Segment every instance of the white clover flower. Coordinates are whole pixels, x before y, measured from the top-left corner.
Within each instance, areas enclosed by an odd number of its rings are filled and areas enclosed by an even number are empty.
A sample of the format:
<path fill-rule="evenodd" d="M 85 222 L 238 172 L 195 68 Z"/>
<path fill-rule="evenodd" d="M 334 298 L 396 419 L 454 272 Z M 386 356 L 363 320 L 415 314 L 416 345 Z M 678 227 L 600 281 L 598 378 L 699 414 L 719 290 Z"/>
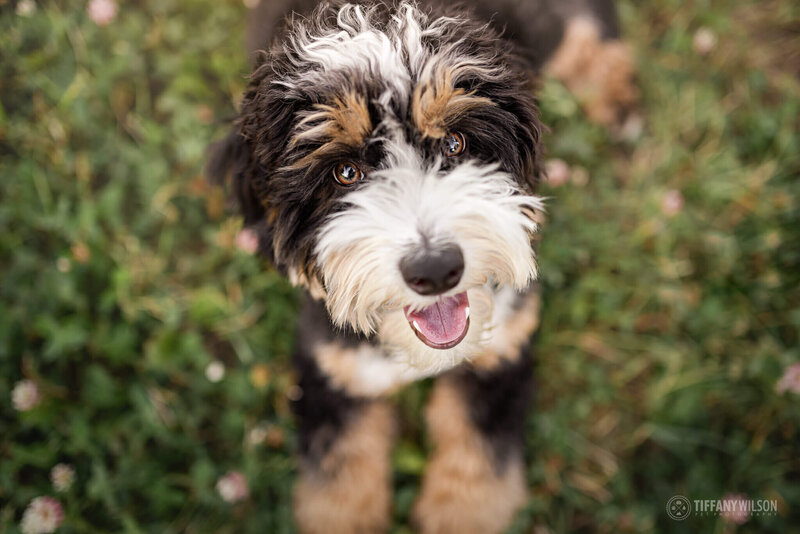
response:
<path fill-rule="evenodd" d="M 243 252 L 250 254 L 254 254 L 258 249 L 258 235 L 253 229 L 245 228 L 238 232 L 235 241 L 236 247 Z"/>
<path fill-rule="evenodd" d="M 261 422 L 249 431 L 247 435 L 247 440 L 250 445 L 255 446 L 259 445 L 264 442 L 268 435 L 269 434 L 270 426 L 267 422 Z"/>
<path fill-rule="evenodd" d="M 749 520 L 751 513 L 750 508 L 747 502 L 749 498 L 746 494 L 738 493 L 728 493 L 721 499 L 723 506 L 723 511 L 719 514 L 725 522 L 741 525 Z"/>
<path fill-rule="evenodd" d="M 72 268 L 72 264 L 70 260 L 66 257 L 61 257 L 57 258 L 56 265 L 57 268 L 60 272 L 65 273 L 70 272 Z"/>
<path fill-rule="evenodd" d="M 56 499 L 49 497 L 36 497 L 29 505 L 24 512 L 20 526 L 23 534 L 45 534 L 54 532 L 62 522 L 63 518 L 63 510 L 61 504 Z"/>
<path fill-rule="evenodd" d="M 552 187 L 559 187 L 569 182 L 570 176 L 570 167 L 566 162 L 560 159 L 555 158 L 547 161 L 546 164 L 547 183 Z"/>
<path fill-rule="evenodd" d="M 215 383 L 220 382 L 224 378 L 225 374 L 225 369 L 224 365 L 220 362 L 215 360 L 207 365 L 205 372 L 206 377 L 210 382 Z"/>
<path fill-rule="evenodd" d="M 73 484 L 75 476 L 75 472 L 73 467 L 67 464 L 59 463 L 51 469 L 50 477 L 53 485 L 56 491 L 61 492 L 67 491 Z"/>
<path fill-rule="evenodd" d="M 678 214 L 683 210 L 684 204 L 684 198 L 680 191 L 676 190 L 668 190 L 663 196 L 661 202 L 661 212 L 668 216 L 674 216 Z"/>
<path fill-rule="evenodd" d="M 38 387 L 34 381 L 25 379 L 17 382 L 12 391 L 12 402 L 16 410 L 21 411 L 28 411 L 38 405 L 41 399 Z"/>
<path fill-rule="evenodd" d="M 216 488 L 222 499 L 229 503 L 234 503 L 248 498 L 250 493 L 248 484 L 246 479 L 242 473 L 237 471 L 230 471 L 219 479 L 216 485 Z"/>
<path fill-rule="evenodd" d="M 35 12 L 37 7 L 35 2 L 32 0 L 21 0 L 16 7 L 16 11 L 17 15 L 25 17 L 29 17 Z"/>
<path fill-rule="evenodd" d="M 700 27 L 695 33 L 693 39 L 693 47 L 696 53 L 700 55 L 705 55 L 711 52 L 717 44 L 717 36 L 713 31 L 706 27 Z"/>
<path fill-rule="evenodd" d="M 800 394 L 800 363 L 795 363 L 786 368 L 783 375 L 776 385 L 776 393 L 781 394 L 788 392 Z"/>
<path fill-rule="evenodd" d="M 104 26 L 110 24 L 116 17 L 118 10 L 118 4 L 113 0 L 91 0 L 87 6 L 87 11 L 89 18 L 99 26 Z"/>

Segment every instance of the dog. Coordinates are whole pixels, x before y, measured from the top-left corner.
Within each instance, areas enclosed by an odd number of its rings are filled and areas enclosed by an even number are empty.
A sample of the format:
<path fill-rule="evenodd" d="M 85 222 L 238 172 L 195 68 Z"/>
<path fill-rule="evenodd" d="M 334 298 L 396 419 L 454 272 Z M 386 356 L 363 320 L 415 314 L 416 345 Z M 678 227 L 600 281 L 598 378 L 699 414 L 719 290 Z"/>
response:
<path fill-rule="evenodd" d="M 385 531 L 390 524 L 391 482 L 390 451 L 396 426 L 386 396 L 413 381 L 437 375 L 425 414 L 433 448 L 412 517 L 422 533 L 502 533 L 526 500 L 523 428 L 534 383 L 529 341 L 538 325 L 539 302 L 534 241 L 544 205 L 535 188 L 544 175 L 541 125 L 533 87 L 538 74 L 547 70 L 579 94 L 590 118 L 611 125 L 635 98 L 630 53 L 621 42 L 613 3 L 603 0 L 493 0 L 468 6 L 441 1 L 385 0 L 357 1 L 264 0 L 251 12 L 248 42 L 253 54 L 253 70 L 231 135 L 213 146 L 207 170 L 212 179 L 230 183 L 247 226 L 257 232 L 261 254 L 305 292 L 293 362 L 300 392 L 292 405 L 298 424 L 299 477 L 294 488 L 294 518 L 301 533 L 368 533 Z"/>

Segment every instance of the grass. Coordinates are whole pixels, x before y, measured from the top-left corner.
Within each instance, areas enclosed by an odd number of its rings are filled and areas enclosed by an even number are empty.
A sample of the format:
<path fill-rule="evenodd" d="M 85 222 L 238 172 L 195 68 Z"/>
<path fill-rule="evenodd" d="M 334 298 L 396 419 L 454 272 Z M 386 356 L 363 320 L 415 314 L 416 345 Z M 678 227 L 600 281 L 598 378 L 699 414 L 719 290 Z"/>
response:
<path fill-rule="evenodd" d="M 36 495 L 54 495 L 66 509 L 60 532 L 292 532 L 290 505 L 295 434 L 286 399 L 292 386 L 288 363 L 295 318 L 295 292 L 280 277 L 234 245 L 241 221 L 227 217 L 224 193 L 207 185 L 201 174 L 206 144 L 222 135 L 247 79 L 242 40 L 245 9 L 237 0 L 140 1 L 123 3 L 115 20 L 103 27 L 89 20 L 83 2 L 42 1 L 24 15 L 0 1 L 0 329 L 0 531 L 16 533 L 24 509 Z M 624 532 L 800 532 L 800 395 L 775 391 L 787 365 L 800 361 L 800 133 L 800 93 L 796 2 L 779 0 L 754 5 L 733 1 L 625 1 L 620 4 L 626 34 L 636 51 L 645 127 L 640 136 L 618 141 L 586 120 L 576 102 L 556 81 L 545 82 L 540 100 L 549 126 L 548 155 L 568 162 L 572 179 L 561 187 L 545 187 L 550 212 L 540 257 L 545 309 L 536 348 L 538 395 L 528 426 L 530 498 L 511 533 Z M 427 453 L 420 413 L 428 383 L 398 395 L 404 433 L 395 450 L 395 532 L 403 533 Z M 664 513 L 671 495 L 715 500 L 731 492 L 778 501 L 778 513 L 734 525 L 713 514 L 675 522 Z M 235 506 L 221 500 L 214 483 L 230 469 L 245 473 L 251 497 Z M 16 411 L 10 401 L 11 389 L 24 377 L 37 383 L 42 401 L 30 411 Z M 75 466 L 75 484 L 58 494 L 49 481 L 50 469 L 59 461 Z M 712 30 L 719 40 L 707 55 L 696 52 L 692 38 L 701 26 Z M 224 379 L 212 383 L 204 371 L 215 360 L 225 365 Z M 679 192 L 684 204 L 664 205 Z"/>

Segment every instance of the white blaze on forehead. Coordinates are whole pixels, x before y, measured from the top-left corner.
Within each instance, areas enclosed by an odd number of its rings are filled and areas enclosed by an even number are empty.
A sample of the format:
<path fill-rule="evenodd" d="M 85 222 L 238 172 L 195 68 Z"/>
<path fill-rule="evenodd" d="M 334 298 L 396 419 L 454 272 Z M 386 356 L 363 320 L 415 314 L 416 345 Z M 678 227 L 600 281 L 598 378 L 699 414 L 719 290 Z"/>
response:
<path fill-rule="evenodd" d="M 398 8 L 398 13 L 394 15 L 393 21 L 398 29 L 395 39 L 395 45 L 398 50 L 404 50 L 407 54 L 409 65 L 412 72 L 419 72 L 430 50 L 423 45 L 423 38 L 431 36 L 441 32 L 443 26 L 455 19 L 440 18 L 431 23 L 427 28 L 423 29 L 422 24 L 427 22 L 427 17 L 411 4 L 404 3 Z"/>
<path fill-rule="evenodd" d="M 323 80 L 328 73 L 338 71 L 352 71 L 367 74 L 387 85 L 399 102 L 406 102 L 410 94 L 412 85 L 429 79 L 435 72 L 436 66 L 445 63 L 452 67 L 463 64 L 464 68 L 461 72 L 480 70 L 481 58 L 459 58 L 456 51 L 460 45 L 460 41 L 449 42 L 435 50 L 425 44 L 426 39 L 443 35 L 454 25 L 459 24 L 459 18 L 441 17 L 431 20 L 413 2 L 401 2 L 387 24 L 376 27 L 376 8 L 347 4 L 339 8 L 335 25 L 322 31 L 305 22 L 297 22 L 284 48 L 298 72 L 274 82 L 286 86 L 312 86 Z M 491 71 L 484 71 L 491 76 Z"/>
<path fill-rule="evenodd" d="M 278 83 L 294 85 L 305 82 L 311 84 L 320 79 L 320 75 L 333 71 L 350 70 L 371 74 L 389 84 L 400 97 L 407 97 L 411 81 L 410 73 L 403 61 L 402 49 L 398 47 L 398 41 L 391 36 L 392 32 L 382 31 L 372 26 L 369 9 L 359 5 L 346 4 L 338 11 L 336 27 L 327 33 L 320 35 L 301 23 L 290 37 L 291 47 L 287 48 L 290 57 L 297 57 L 297 67 L 306 68 L 316 66 L 318 69 L 306 70 L 293 79 L 284 80 Z M 298 54 L 290 54 L 293 49 Z"/>
<path fill-rule="evenodd" d="M 386 161 L 386 166 L 391 169 L 420 169 L 422 166 L 422 158 L 420 153 L 410 144 L 405 139 L 405 135 L 400 124 L 388 119 L 388 136 L 382 140 Z"/>

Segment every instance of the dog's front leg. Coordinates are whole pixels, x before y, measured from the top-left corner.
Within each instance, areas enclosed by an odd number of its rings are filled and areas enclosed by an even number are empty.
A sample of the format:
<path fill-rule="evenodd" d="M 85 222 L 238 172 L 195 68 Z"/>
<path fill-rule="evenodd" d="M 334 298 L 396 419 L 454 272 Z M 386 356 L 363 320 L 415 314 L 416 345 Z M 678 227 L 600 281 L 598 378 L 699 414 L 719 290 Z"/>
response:
<path fill-rule="evenodd" d="M 515 514 L 527 500 L 522 445 L 521 426 L 524 415 L 524 390 L 529 387 L 524 381 L 522 373 L 529 377 L 529 366 L 520 361 L 514 370 L 510 367 L 481 376 L 473 371 L 456 371 L 439 379 L 435 386 L 427 412 L 427 421 L 434 444 L 434 451 L 424 478 L 421 495 L 413 513 L 422 534 L 490 534 L 503 532 L 510 524 Z M 491 390 L 495 382 L 500 389 Z"/>
<path fill-rule="evenodd" d="M 501 338 L 492 349 L 469 365 L 454 370 L 438 379 L 428 404 L 426 416 L 429 433 L 433 443 L 433 451 L 423 482 L 421 494 L 414 511 L 414 519 L 422 534 L 486 534 L 501 533 L 509 526 L 518 510 L 527 500 L 524 464 L 524 422 L 533 385 L 532 362 L 529 352 L 528 337 L 537 326 L 538 297 L 532 294 L 520 300 L 520 304 L 496 332 Z"/>
<path fill-rule="evenodd" d="M 389 457 L 394 429 L 393 415 L 390 406 L 384 401 L 355 394 L 337 380 L 335 369 L 326 368 L 337 355 L 332 352 L 332 344 L 320 345 L 310 353 L 301 352 L 295 356 L 295 366 L 299 375 L 300 398 L 292 404 L 299 424 L 299 457 L 300 473 L 294 489 L 294 515 L 299 531 L 304 534 L 369 534 L 383 532 L 387 529 L 390 518 L 390 466 Z M 342 365 L 347 368 L 347 351 L 342 350 Z M 345 369 L 339 369 L 339 378 L 346 374 Z"/>

